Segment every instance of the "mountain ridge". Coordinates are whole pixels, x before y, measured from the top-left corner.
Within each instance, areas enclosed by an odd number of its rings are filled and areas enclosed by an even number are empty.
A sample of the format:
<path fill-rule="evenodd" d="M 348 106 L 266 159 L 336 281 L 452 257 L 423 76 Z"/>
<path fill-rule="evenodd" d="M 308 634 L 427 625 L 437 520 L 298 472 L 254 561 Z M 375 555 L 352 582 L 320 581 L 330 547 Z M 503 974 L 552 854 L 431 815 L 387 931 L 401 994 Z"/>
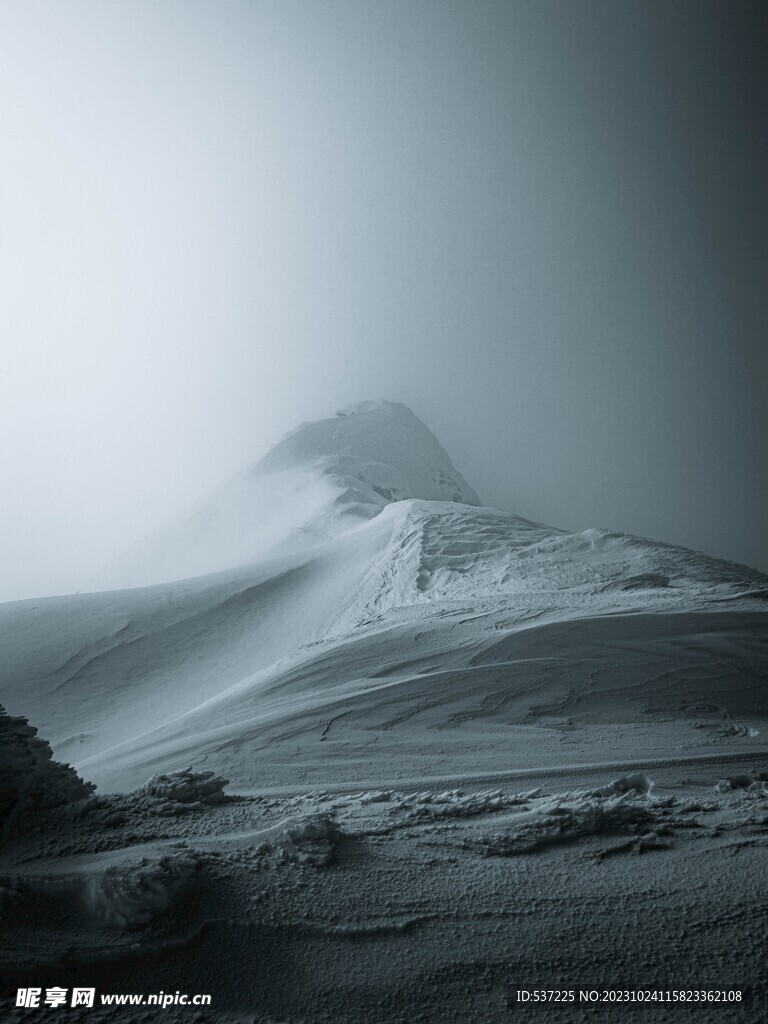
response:
<path fill-rule="evenodd" d="M 244 470 L 213 495 L 159 529 L 92 578 L 88 590 L 103 590 L 152 584 L 193 577 L 246 564 L 270 551 L 289 551 L 308 547 L 368 521 L 392 502 L 413 498 L 481 505 L 479 497 L 455 467 L 437 438 L 410 409 L 400 403 L 380 400 L 357 403 L 339 411 L 335 417 L 303 423 L 282 437 L 263 458 Z"/>

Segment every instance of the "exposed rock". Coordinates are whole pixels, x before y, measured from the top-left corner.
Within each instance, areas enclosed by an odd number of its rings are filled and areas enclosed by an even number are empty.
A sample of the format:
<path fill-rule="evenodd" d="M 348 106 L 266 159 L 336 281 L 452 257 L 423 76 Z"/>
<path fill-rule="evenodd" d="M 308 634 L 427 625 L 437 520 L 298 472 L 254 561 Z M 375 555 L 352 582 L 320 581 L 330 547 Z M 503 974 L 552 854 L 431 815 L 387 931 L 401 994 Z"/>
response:
<path fill-rule="evenodd" d="M 96 789 L 92 783 L 83 781 L 70 765 L 53 761 L 51 746 L 37 735 L 37 730 L 25 718 L 9 716 L 0 706 L 0 841 L 4 841 L 24 830 L 29 818 L 39 811 L 73 803 L 89 796 Z"/>

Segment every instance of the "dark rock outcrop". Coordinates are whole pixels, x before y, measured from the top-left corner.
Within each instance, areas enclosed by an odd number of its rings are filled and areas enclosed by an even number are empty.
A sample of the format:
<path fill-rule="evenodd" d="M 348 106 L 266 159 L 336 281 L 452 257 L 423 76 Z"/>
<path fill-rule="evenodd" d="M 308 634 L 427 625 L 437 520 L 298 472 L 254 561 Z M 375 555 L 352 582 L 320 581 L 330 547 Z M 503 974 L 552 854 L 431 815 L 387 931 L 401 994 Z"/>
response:
<path fill-rule="evenodd" d="M 95 788 L 94 784 L 81 780 L 72 766 L 54 761 L 50 745 L 37 736 L 37 730 L 25 718 L 9 716 L 0 706 L 0 841 L 4 841 L 23 831 L 28 820 L 38 812 L 78 801 L 89 796 Z"/>

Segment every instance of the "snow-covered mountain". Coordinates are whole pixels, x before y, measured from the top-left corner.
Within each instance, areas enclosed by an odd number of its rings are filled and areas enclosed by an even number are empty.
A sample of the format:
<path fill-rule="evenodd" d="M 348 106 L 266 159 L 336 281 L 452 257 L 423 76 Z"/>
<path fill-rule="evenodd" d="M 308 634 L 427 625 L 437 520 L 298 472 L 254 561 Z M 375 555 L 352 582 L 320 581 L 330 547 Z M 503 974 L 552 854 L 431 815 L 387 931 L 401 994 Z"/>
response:
<path fill-rule="evenodd" d="M 571 534 L 481 505 L 429 430 L 403 405 L 381 402 L 356 405 L 331 419 L 303 425 L 279 442 L 264 459 L 182 524 L 175 524 L 123 568 L 132 581 L 209 573 L 156 586 L 0 605 L 0 665 L 4 677 L 3 702 L 12 714 L 26 714 L 52 743 L 55 753 L 102 786 L 135 786 L 152 770 L 199 761 L 226 772 L 240 787 L 282 778 L 282 756 L 300 747 L 305 767 L 323 764 L 334 778 L 376 773 L 382 751 L 392 771 L 410 771 L 424 755 L 441 771 L 459 763 L 518 764 L 560 756 L 563 742 L 573 745 L 573 757 L 591 757 L 612 740 L 605 723 L 623 723 L 632 750 L 696 750 L 734 735 L 745 746 L 763 733 L 764 695 L 753 679 L 768 666 L 765 625 L 768 579 L 754 571 L 681 548 L 600 530 Z"/>

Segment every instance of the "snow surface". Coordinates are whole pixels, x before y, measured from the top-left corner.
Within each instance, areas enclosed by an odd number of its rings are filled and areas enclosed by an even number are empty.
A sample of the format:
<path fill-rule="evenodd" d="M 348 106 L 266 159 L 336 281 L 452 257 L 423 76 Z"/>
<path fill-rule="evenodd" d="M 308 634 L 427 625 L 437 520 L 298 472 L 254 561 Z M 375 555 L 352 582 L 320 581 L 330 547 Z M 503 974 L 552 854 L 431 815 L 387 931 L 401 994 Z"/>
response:
<path fill-rule="evenodd" d="M 748 1004 L 697 1007 L 690 1020 L 757 1020 L 766 1001 L 764 888 L 768 837 L 768 603 L 768 577 L 682 548 L 597 529 L 572 534 L 482 506 L 430 432 L 404 406 L 364 402 L 320 423 L 301 425 L 222 495 L 115 569 L 124 582 L 185 577 L 155 585 L 0 605 L 0 698 L 11 715 L 25 716 L 100 794 L 44 814 L 38 832 L 18 831 L 0 855 L 0 908 L 6 907 L 6 978 L 46 969 L 57 984 L 84 963 L 107 991 L 213 991 L 216 1021 L 498 1021 L 515 1012 L 515 987 L 740 988 Z M 637 1005 L 622 1007 L 622 1020 L 662 1019 Z M 555 1008 L 538 1007 L 539 1019 L 564 1019 Z"/>

